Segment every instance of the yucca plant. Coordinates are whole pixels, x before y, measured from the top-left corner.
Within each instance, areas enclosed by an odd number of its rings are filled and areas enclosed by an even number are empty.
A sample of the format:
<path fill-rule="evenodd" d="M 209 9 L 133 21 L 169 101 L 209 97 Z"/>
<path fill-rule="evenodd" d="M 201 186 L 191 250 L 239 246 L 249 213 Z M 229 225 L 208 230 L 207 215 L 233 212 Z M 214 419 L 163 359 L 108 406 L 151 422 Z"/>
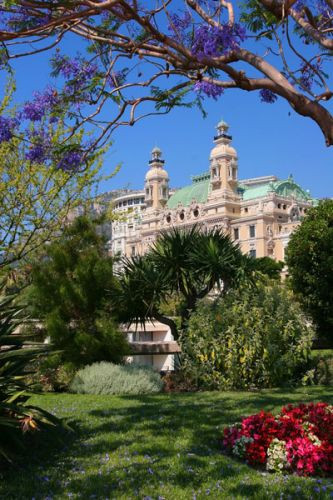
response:
<path fill-rule="evenodd" d="M 235 288 L 244 280 L 251 281 L 253 268 L 252 259 L 242 253 L 240 249 L 221 228 L 216 228 L 204 230 L 197 225 L 187 230 L 176 228 L 161 233 L 149 251 L 143 256 L 123 259 L 123 268 L 119 275 L 119 291 L 114 300 L 120 313 L 120 320 L 128 323 L 143 324 L 148 320 L 158 320 L 170 327 L 175 340 L 179 339 L 179 329 L 175 321 L 162 313 L 162 306 L 171 298 L 177 296 L 180 304 L 180 331 L 184 330 L 191 315 L 196 308 L 199 299 L 203 298 L 216 289 L 219 295 L 224 295 L 231 289 Z"/>
<path fill-rule="evenodd" d="M 11 463 L 17 453 L 24 448 L 25 434 L 35 431 L 44 427 L 56 426 L 61 423 L 57 418 L 40 408 L 26 404 L 32 391 L 26 381 L 26 377 L 28 373 L 27 367 L 41 354 L 46 354 L 48 346 L 31 340 L 31 336 L 20 331 L 20 327 L 28 319 L 24 317 L 24 310 L 15 303 L 16 295 L 7 296 L 3 294 L 3 287 L 0 286 L 0 456 Z"/>

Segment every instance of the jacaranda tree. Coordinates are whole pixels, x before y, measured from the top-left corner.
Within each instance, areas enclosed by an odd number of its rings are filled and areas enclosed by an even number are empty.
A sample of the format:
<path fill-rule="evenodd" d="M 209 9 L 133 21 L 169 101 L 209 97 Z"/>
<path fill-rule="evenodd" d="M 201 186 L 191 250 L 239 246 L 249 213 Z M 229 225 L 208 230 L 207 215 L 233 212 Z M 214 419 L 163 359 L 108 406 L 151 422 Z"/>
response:
<path fill-rule="evenodd" d="M 224 234 L 221 229 L 201 230 L 197 225 L 188 230 L 175 228 L 160 235 L 147 254 L 123 260 L 124 267 L 119 276 L 120 288 L 115 298 L 120 319 L 129 323 L 143 324 L 148 320 L 157 320 L 169 326 L 176 340 L 179 336 L 179 331 L 184 329 L 192 312 L 196 309 L 198 300 L 204 298 L 210 292 L 214 291 L 219 296 L 226 294 L 230 289 L 235 287 L 245 278 L 251 278 L 253 266 L 252 259 L 242 254 L 238 246 L 233 243 L 228 235 Z M 163 313 L 163 306 L 170 298 L 174 299 L 176 295 L 179 300 L 180 323 Z"/>
<path fill-rule="evenodd" d="M 71 212 L 78 206 L 83 206 L 93 195 L 98 184 L 103 177 L 100 172 L 103 150 L 91 152 L 83 158 L 83 144 L 86 140 L 81 132 L 72 133 L 71 139 L 64 144 L 64 140 L 70 131 L 65 125 L 63 111 L 59 110 L 52 115 L 41 117 L 40 121 L 18 120 L 15 108 L 11 107 L 11 100 L 15 89 L 14 80 L 10 80 L 4 97 L 0 105 L 0 113 L 5 112 L 10 116 L 7 120 L 0 116 L 0 272 L 5 275 L 9 268 L 17 267 L 19 261 L 24 260 L 43 244 L 55 238 L 60 232 Z"/>
<path fill-rule="evenodd" d="M 100 132 L 86 148 L 68 150 L 64 162 L 70 166 L 85 158 L 88 150 L 104 143 L 115 128 L 123 124 L 133 124 L 147 114 L 168 112 L 176 106 L 201 106 L 203 97 L 220 98 L 227 89 L 240 89 L 247 92 L 257 92 L 261 101 L 272 104 L 279 98 L 286 101 L 297 114 L 313 119 L 320 128 L 328 146 L 333 145 L 333 120 L 330 103 L 333 95 L 331 82 L 333 45 L 333 0 L 244 0 L 239 7 L 234 0 L 161 0 L 140 2 L 136 0 L 58 0 L 54 1 L 28 0 L 1 0 L 0 5 L 0 63 L 4 69 L 9 67 L 11 60 L 50 50 L 53 76 L 58 77 L 58 85 L 39 90 L 23 109 L 19 117 L 37 122 L 46 114 L 54 115 L 56 109 L 65 109 L 75 131 L 87 123 L 98 125 Z M 0 114 L 0 141 L 8 140 L 19 125 L 15 117 Z M 87 50 L 74 57 L 65 52 L 74 36 L 82 39 Z M 38 139 L 43 144 L 45 139 L 41 133 Z"/>

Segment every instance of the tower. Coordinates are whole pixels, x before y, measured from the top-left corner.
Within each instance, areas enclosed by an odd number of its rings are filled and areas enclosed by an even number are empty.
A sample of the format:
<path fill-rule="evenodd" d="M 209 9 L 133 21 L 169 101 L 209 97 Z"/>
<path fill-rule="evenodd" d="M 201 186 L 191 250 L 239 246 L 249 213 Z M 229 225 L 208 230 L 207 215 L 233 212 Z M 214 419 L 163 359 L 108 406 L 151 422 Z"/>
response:
<path fill-rule="evenodd" d="M 161 157 L 162 153 L 158 147 L 154 147 L 151 153 L 151 158 L 149 162 L 150 169 L 148 171 L 145 178 L 145 199 L 147 208 L 160 209 L 164 207 L 168 200 L 169 196 L 169 179 L 167 171 L 164 168 L 164 161 Z"/>
<path fill-rule="evenodd" d="M 210 166 L 211 192 L 213 196 L 215 192 L 220 196 L 226 197 L 231 196 L 233 199 L 236 193 L 238 168 L 237 161 L 237 151 L 231 146 L 232 136 L 228 135 L 229 126 L 224 121 L 220 121 L 216 127 L 217 129 L 217 134 L 214 138 L 214 142 L 215 144 L 210 154 Z"/>

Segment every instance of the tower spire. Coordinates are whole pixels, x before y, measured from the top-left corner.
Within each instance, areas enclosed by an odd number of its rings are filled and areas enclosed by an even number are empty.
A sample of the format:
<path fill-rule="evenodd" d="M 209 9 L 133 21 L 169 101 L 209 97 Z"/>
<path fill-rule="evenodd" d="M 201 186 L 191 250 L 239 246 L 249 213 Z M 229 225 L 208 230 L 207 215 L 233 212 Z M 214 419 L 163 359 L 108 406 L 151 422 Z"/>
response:
<path fill-rule="evenodd" d="M 146 174 L 145 183 L 145 197 L 147 208 L 159 209 L 164 207 L 169 197 L 169 179 L 168 174 L 164 167 L 165 162 L 162 158 L 162 152 L 159 147 L 155 146 L 151 152 L 151 158 L 149 161 L 150 168 Z"/>

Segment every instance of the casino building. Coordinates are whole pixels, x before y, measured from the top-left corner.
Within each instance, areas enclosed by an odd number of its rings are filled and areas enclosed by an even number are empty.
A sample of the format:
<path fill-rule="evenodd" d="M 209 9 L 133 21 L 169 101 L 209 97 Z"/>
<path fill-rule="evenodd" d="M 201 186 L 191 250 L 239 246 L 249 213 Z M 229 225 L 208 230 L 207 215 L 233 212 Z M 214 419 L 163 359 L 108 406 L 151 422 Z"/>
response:
<path fill-rule="evenodd" d="M 196 223 L 204 228 L 221 227 L 239 244 L 242 251 L 256 257 L 268 256 L 277 260 L 284 260 L 286 247 L 290 236 L 308 210 L 316 201 L 296 183 L 291 174 L 288 179 L 281 180 L 272 175 L 239 180 L 238 175 L 238 163 L 237 152 L 233 147 L 228 125 L 222 120 L 217 126 L 217 131 L 209 158 L 209 170 L 192 177 L 192 183 L 180 189 L 171 191 L 169 187 L 169 175 L 160 149 L 156 147 L 152 150 L 143 190 L 128 193 L 117 198 L 113 201 L 115 211 L 120 215 L 119 220 L 112 224 L 112 254 L 131 256 L 145 253 L 161 231 L 174 227 L 188 228 Z"/>

